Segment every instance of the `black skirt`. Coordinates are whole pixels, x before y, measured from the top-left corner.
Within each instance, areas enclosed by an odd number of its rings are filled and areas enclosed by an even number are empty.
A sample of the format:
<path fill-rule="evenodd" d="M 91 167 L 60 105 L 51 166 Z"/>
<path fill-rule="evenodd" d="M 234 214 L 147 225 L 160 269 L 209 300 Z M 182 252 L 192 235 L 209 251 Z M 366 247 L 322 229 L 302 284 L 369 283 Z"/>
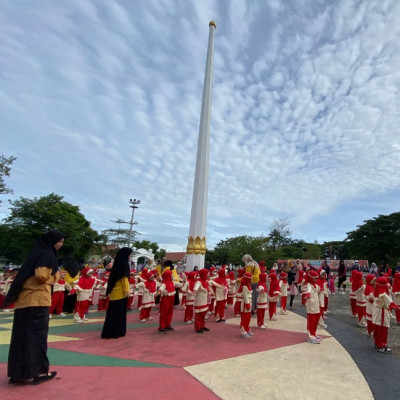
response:
<path fill-rule="evenodd" d="M 8 364 L 8 377 L 12 378 L 17 381 L 30 379 L 40 374 L 48 373 L 49 369 L 49 361 L 47 357 L 47 342 L 49 322 L 49 307 L 28 307 L 15 310 L 13 324 L 11 340 L 9 351 Z"/>
<path fill-rule="evenodd" d="M 63 311 L 67 313 L 73 313 L 75 308 L 75 306 L 77 299 L 77 294 L 69 295 L 68 296 L 69 292 L 70 291 L 66 290 L 64 292 L 64 300 Z"/>
<path fill-rule="evenodd" d="M 103 327 L 101 338 L 107 339 L 110 338 L 116 338 L 120 337 L 125 336 L 126 332 L 126 325 L 127 303 L 127 297 L 119 300 L 110 300 L 106 314 L 106 316 Z"/>

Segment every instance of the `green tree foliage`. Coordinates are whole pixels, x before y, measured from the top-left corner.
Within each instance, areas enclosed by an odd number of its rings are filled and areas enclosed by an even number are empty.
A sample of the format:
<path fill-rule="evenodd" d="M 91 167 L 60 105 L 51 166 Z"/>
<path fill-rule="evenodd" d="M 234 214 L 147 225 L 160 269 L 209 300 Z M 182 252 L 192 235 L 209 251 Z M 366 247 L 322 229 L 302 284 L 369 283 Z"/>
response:
<path fill-rule="evenodd" d="M 57 229 L 65 233 L 67 237 L 59 256 L 60 258 L 66 255 L 73 255 L 77 257 L 85 257 L 92 247 L 94 241 L 98 240 L 99 236 L 97 232 L 90 227 L 90 224 L 80 212 L 78 207 L 64 201 L 62 196 L 52 193 L 46 196 L 31 199 L 22 197 L 14 201 L 9 201 L 11 205 L 11 212 L 9 217 L 5 218 L 0 226 L 0 254 L 7 257 L 14 263 L 21 263 L 26 256 L 38 235 L 39 235 L 50 229 Z"/>
<path fill-rule="evenodd" d="M 0 194 L 5 194 L 12 193 L 12 190 L 6 186 L 4 179 L 5 176 L 9 177 L 10 175 L 11 167 L 12 163 L 17 159 L 14 157 L 8 157 L 8 158 L 2 155 L 0 155 Z"/>
<path fill-rule="evenodd" d="M 166 250 L 164 249 L 160 249 L 158 244 L 157 243 L 146 240 L 141 240 L 143 241 L 135 241 L 133 242 L 133 246 L 137 249 L 143 248 L 147 250 L 152 249 L 155 259 L 160 259 L 165 256 Z"/>
<path fill-rule="evenodd" d="M 350 258 L 349 247 L 347 243 L 346 242 L 338 241 L 333 241 L 329 242 L 325 242 L 321 245 L 322 253 L 322 258 L 341 259 L 348 259 Z M 358 257 L 356 258 L 360 258 L 362 257 Z"/>
<path fill-rule="evenodd" d="M 347 233 L 347 237 L 346 242 L 352 257 L 367 259 L 373 262 L 378 262 L 382 260 L 388 261 L 393 266 L 400 258 L 400 212 L 387 215 L 380 215 L 373 219 L 364 221 L 364 224 L 360 226 L 354 231 Z"/>

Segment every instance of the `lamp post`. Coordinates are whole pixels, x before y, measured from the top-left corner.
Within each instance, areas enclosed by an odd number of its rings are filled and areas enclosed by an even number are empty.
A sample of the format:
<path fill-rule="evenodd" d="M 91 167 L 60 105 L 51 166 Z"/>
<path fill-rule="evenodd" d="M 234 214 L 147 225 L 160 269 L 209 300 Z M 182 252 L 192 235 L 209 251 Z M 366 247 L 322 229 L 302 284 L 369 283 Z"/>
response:
<path fill-rule="evenodd" d="M 131 243 L 132 229 L 133 225 L 137 223 L 138 222 L 134 223 L 133 221 L 134 217 L 134 210 L 139 207 L 137 206 L 142 202 L 138 199 L 131 199 L 129 200 L 130 206 L 131 209 L 132 207 L 132 213 L 130 223 L 130 229 L 128 243 L 128 247 L 130 248 Z"/>

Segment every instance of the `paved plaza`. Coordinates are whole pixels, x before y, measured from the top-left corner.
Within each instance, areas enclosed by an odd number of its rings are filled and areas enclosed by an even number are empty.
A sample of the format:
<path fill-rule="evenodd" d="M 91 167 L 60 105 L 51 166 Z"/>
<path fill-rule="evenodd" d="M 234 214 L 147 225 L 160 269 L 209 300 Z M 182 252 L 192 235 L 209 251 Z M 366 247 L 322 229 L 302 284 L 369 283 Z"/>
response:
<path fill-rule="evenodd" d="M 278 315 L 278 321 L 269 322 L 266 331 L 255 327 L 256 319 L 251 319 L 255 336 L 250 339 L 241 339 L 239 333 L 239 318 L 233 318 L 233 308 L 226 309 L 226 323 L 216 323 L 209 319 L 207 325 L 211 329 L 208 333 L 196 334 L 192 325 L 183 324 L 183 310 L 176 306 L 174 313 L 174 331 L 164 335 L 157 334 L 157 311 L 153 311 L 154 321 L 143 324 L 138 322 L 138 311 L 128 312 L 128 331 L 126 337 L 118 339 L 102 340 L 100 334 L 105 313 L 93 312 L 89 314 L 89 321 L 83 324 L 75 324 L 71 315 L 63 318 L 55 317 L 50 321 L 48 354 L 52 369 L 58 372 L 56 379 L 37 386 L 26 384 L 10 385 L 6 376 L 8 351 L 13 317 L 12 313 L 0 312 L 0 375 L 1 399 L 45 399 L 60 400 L 90 396 L 97 400 L 106 399 L 130 399 L 139 397 L 149 399 L 265 399 L 325 399 L 350 399 L 354 400 L 383 399 L 397 399 L 400 388 L 400 360 L 393 355 L 382 355 L 373 350 L 372 342 L 360 331 L 350 329 L 332 315 L 327 330 L 320 331 L 324 338 L 319 346 L 306 343 L 306 327 L 305 310 L 301 307 L 285 316 Z"/>

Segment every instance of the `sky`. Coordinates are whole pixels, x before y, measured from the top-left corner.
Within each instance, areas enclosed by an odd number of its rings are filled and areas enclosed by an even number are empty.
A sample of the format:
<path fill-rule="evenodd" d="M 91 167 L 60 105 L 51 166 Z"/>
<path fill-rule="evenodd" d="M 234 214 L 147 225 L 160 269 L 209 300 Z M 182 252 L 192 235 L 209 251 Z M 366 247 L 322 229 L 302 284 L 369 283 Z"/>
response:
<path fill-rule="evenodd" d="M 41 197 L 53 193 L 63 196 L 65 201 L 77 206 L 96 231 L 116 227 L 115 219 L 131 220 L 130 198 L 141 199 L 135 214 L 137 239 L 155 242 L 168 251 L 185 251 L 188 238 L 209 27 L 209 21 L 214 20 L 218 26 L 215 32 L 210 141 L 207 245 L 210 249 L 222 240 L 241 235 L 257 236 L 268 235 L 273 220 L 287 218 L 294 238 L 308 242 L 342 240 L 366 220 L 400 211 L 400 2 L 396 0 L 281 1 L 209 0 L 85 0 L 53 1 L 1 0 L 0 5 L 0 155 L 17 157 L 6 183 L 15 193 L 1 196 L 0 219 L 9 215 L 8 199 Z"/>

